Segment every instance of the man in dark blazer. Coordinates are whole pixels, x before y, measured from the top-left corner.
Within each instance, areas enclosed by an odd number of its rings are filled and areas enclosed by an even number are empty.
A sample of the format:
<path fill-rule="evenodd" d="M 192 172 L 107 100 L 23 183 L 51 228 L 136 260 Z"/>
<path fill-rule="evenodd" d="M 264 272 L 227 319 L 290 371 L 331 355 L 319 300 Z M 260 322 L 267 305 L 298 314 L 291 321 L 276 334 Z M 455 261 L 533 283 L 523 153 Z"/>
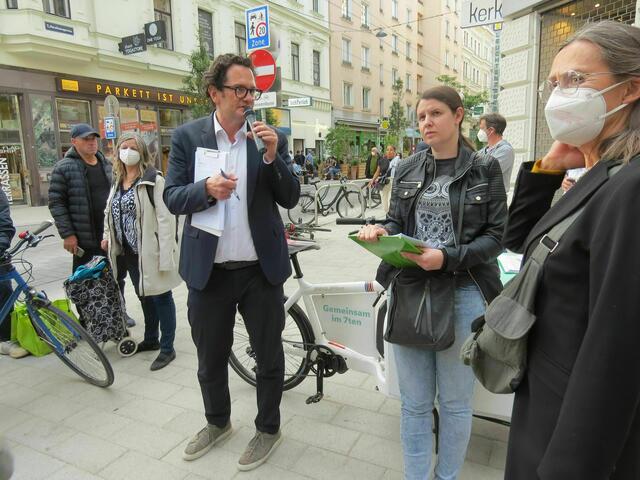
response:
<path fill-rule="evenodd" d="M 239 460 L 238 469 L 245 470 L 255 468 L 265 461 L 281 440 L 279 408 L 284 378 L 284 360 L 281 336 L 285 318 L 283 284 L 291 273 L 283 224 L 277 207 L 290 208 L 297 204 L 301 187 L 293 172 L 286 137 L 260 121 L 252 125 L 253 131 L 264 143 L 266 150 L 261 156 L 243 114 L 245 107 L 251 107 L 260 94 L 256 89 L 254 73 L 249 59 L 231 54 L 217 56 L 205 76 L 207 92 L 215 107 L 213 114 L 179 127 L 173 135 L 164 199 L 171 213 L 185 215 L 179 272 L 188 286 L 188 317 L 198 356 L 198 377 L 203 397 L 207 424 L 187 445 L 183 458 L 193 460 L 203 455 L 215 444 L 231 434 L 230 401 L 227 364 L 233 340 L 233 330 L 237 309 L 242 315 L 256 359 L 258 413 L 255 420 L 256 434 Z M 224 176 L 218 171 L 194 183 L 194 158 L 198 147 L 229 152 Z M 191 225 L 191 215 L 205 210 L 221 201 L 225 201 L 225 223 L 223 233 L 218 237 Z"/>

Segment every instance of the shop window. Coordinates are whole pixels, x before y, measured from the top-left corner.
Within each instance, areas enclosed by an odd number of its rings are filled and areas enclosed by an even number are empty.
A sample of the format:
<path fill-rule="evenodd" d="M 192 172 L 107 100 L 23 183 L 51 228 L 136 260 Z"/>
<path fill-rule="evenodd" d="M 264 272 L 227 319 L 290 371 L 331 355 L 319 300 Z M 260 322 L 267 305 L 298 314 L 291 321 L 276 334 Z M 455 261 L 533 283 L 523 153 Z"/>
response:
<path fill-rule="evenodd" d="M 171 138 L 175 129 L 182 124 L 183 120 L 181 110 L 175 109 L 163 109 L 159 109 L 160 125 L 160 142 L 162 155 L 161 160 L 161 168 L 163 172 L 167 173 L 169 155 L 171 144 Z"/>
<path fill-rule="evenodd" d="M 51 97 L 40 95 L 31 95 L 30 98 L 36 158 L 41 174 L 46 174 L 44 170 L 48 169 L 51 170 L 58 159 L 58 154 L 55 137 L 55 132 L 53 112 L 53 103 Z"/>
<path fill-rule="evenodd" d="M 62 150 L 63 156 L 71 146 L 70 131 L 74 124 L 84 123 L 91 124 L 90 105 L 88 101 L 56 98 L 56 106 L 58 123 L 58 127 L 60 134 L 60 139 Z"/>
<path fill-rule="evenodd" d="M 21 139 L 21 130 L 19 109 L 16 95 L 0 95 L 0 188 L 6 195 L 10 203 L 17 201 L 23 201 L 25 197 L 23 187 L 22 175 L 23 155 L 23 147 Z"/>
<path fill-rule="evenodd" d="M 45 12 L 51 14 L 63 17 L 70 18 L 69 0 L 43 0 L 43 8 Z"/>
<path fill-rule="evenodd" d="M 154 166 L 158 166 L 159 152 L 158 129 L 158 114 L 155 109 L 140 107 L 139 112 L 139 133 L 147 145 L 151 159 L 151 161 Z"/>
<path fill-rule="evenodd" d="M 165 25 L 167 40 L 157 44 L 158 47 L 170 50 L 174 49 L 172 33 L 171 8 L 171 0 L 154 0 L 154 16 L 155 20 L 160 20 L 164 21 Z"/>

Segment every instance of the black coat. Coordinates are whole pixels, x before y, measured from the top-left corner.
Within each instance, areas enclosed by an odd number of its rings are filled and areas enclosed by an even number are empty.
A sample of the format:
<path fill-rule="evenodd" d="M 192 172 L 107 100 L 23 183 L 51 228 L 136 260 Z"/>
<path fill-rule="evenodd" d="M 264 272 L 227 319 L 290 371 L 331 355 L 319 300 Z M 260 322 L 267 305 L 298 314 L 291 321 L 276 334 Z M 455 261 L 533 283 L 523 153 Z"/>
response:
<path fill-rule="evenodd" d="M 480 289 L 486 301 L 491 301 L 502 288 L 496 259 L 503 249 L 501 242 L 507 215 L 506 196 L 499 163 L 493 157 L 473 152 L 469 148 L 461 146 L 454 166 L 454 180 L 450 186 L 449 193 L 456 245 L 443 248 L 445 255 L 444 272 L 469 272 Z M 390 234 L 403 233 L 410 236 L 415 236 L 415 214 L 416 202 L 433 181 L 437 164 L 430 149 L 426 149 L 403 160 L 397 166 L 392 187 L 390 207 L 384 226 Z M 386 287 L 395 270 L 383 261 L 378 271 L 377 280 Z"/>
<path fill-rule="evenodd" d="M 509 480 L 628 480 L 640 478 L 640 349 L 637 342 L 640 337 L 640 257 L 637 253 L 640 242 L 640 161 L 634 160 L 609 180 L 606 161 L 598 163 L 550 209 L 553 193 L 560 186 L 562 175 L 531 174 L 531 163 L 523 165 L 518 176 L 504 241 L 509 249 L 530 253 L 543 234 L 582 205 L 586 208 L 547 259 L 535 303 L 537 320 L 529 335 L 527 373 L 515 396 L 505 478 Z"/>
<path fill-rule="evenodd" d="M 63 239 L 75 234 L 80 247 L 93 249 L 99 249 L 102 238 L 98 238 L 98 232 L 103 230 L 103 220 L 93 218 L 91 201 L 85 163 L 73 147 L 67 151 L 64 158 L 57 162 L 52 172 L 50 181 L 48 206 L 59 233 Z M 110 162 L 103 156 L 101 152 L 97 152 L 96 156 L 110 184 L 112 180 L 112 167 Z"/>
<path fill-rule="evenodd" d="M 192 121 L 180 127 L 174 132 L 163 198 L 169 210 L 176 215 L 187 215 L 184 227 L 181 248 L 179 272 L 189 287 L 201 290 L 207 285 L 213 268 L 218 237 L 191 226 L 191 215 L 209 208 L 213 203 L 209 202 L 204 179 L 194 183 L 194 163 L 196 148 L 201 147 L 217 149 L 213 115 Z M 300 184 L 293 172 L 286 137 L 278 132 L 278 145 L 276 159 L 272 164 L 266 164 L 258 153 L 254 140 L 247 139 L 247 193 L 249 224 L 253 241 L 262 270 L 269 282 L 275 285 L 283 283 L 291 273 L 287 246 L 284 234 L 284 228 L 277 205 L 287 209 L 297 205 L 300 193 Z"/>

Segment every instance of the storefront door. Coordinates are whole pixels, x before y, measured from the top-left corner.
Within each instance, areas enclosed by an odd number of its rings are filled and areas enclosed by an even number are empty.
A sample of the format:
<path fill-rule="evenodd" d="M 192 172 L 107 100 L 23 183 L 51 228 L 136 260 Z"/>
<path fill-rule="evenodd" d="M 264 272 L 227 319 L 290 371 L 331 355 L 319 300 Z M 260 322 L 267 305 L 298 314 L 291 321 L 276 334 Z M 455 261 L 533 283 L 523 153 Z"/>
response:
<path fill-rule="evenodd" d="M 26 183 L 24 179 L 27 172 L 24 161 L 24 148 L 22 138 L 19 105 L 17 95 L 0 94 L 0 187 L 4 192 L 11 203 L 25 203 L 28 196 L 26 189 Z"/>

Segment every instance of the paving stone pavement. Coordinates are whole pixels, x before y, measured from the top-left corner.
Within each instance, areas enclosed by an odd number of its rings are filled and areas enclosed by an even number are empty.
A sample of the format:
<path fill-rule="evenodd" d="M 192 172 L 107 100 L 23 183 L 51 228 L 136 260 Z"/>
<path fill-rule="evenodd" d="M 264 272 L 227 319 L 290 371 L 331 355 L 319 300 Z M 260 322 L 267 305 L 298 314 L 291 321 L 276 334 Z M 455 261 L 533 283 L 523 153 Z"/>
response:
<path fill-rule="evenodd" d="M 0 433 L 7 441 L 15 459 L 15 480 L 148 479 L 187 480 L 216 479 L 402 479 L 402 458 L 399 437 L 399 402 L 375 391 L 372 378 L 354 371 L 328 378 L 325 383 L 325 398 L 316 405 L 305 405 L 305 398 L 315 390 L 315 379 L 308 379 L 295 389 L 284 393 L 281 410 L 284 442 L 266 463 L 253 472 L 238 472 L 236 461 L 254 432 L 253 419 L 256 413 L 255 391 L 234 373 L 230 373 L 234 435 L 200 459 L 190 462 L 182 461 L 181 454 L 189 438 L 204 425 L 202 402 L 196 376 L 197 360 L 186 317 L 186 289 L 184 285 L 174 290 L 178 319 L 175 346 L 178 358 L 167 367 L 154 373 L 148 370 L 156 352 L 145 352 L 130 358 L 119 357 L 112 342 L 104 347 L 115 371 L 115 382 L 108 390 L 94 387 L 82 381 L 53 355 L 15 360 L 0 355 Z M 337 226 L 329 216 L 320 221 L 333 230 L 316 235 L 322 249 L 300 254 L 302 269 L 310 281 L 347 281 L 373 279 L 376 259 L 346 238 L 346 233 L 355 227 Z M 460 480 L 495 480 L 502 479 L 508 428 L 474 419 L 473 434 Z M 53 298 L 63 297 L 62 281 L 70 271 L 71 258 L 62 250 L 60 238 L 51 238 L 25 256 L 33 262 L 35 282 Z M 50 216 L 45 208 L 16 207 L 11 211 L 16 225 L 33 225 Z M 134 337 L 142 339 L 142 311 L 130 285 L 126 297 L 129 312 L 139 323 L 132 330 Z M 296 286 L 290 280 L 285 288 L 290 294 Z"/>

